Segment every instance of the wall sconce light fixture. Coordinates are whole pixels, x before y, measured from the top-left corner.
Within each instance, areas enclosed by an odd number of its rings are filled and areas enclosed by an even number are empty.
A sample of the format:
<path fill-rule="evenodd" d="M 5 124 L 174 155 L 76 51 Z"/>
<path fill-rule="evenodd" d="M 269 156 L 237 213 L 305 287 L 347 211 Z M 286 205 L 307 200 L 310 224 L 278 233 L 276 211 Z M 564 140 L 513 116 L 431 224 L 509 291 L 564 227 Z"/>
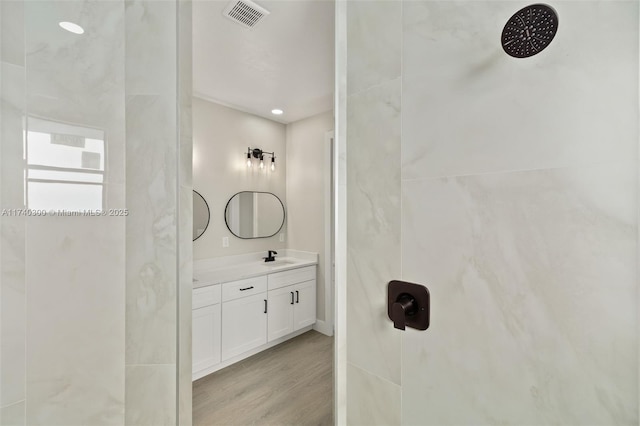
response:
<path fill-rule="evenodd" d="M 267 152 L 257 148 L 251 149 L 249 146 L 247 154 L 247 167 L 252 167 L 252 157 L 259 159 L 259 168 L 264 170 L 265 166 L 264 161 L 264 156 L 267 155 L 271 156 L 271 171 L 275 171 L 275 152 Z"/>

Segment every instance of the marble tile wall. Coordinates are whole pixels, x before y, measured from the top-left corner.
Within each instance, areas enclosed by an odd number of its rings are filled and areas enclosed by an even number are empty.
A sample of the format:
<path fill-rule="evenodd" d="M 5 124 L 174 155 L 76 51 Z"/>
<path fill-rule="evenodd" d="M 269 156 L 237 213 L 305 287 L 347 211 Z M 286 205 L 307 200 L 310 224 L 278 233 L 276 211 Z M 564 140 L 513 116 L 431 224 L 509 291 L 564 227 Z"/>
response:
<path fill-rule="evenodd" d="M 513 59 L 503 52 L 498 42 L 504 22 L 522 5 L 495 1 L 408 1 L 404 2 L 348 2 L 347 12 L 347 142 L 348 158 L 347 381 L 347 424 L 450 424 L 638 424 L 638 416 L 638 60 L 638 2 L 560 1 L 553 4 L 560 16 L 559 32 L 549 49 L 530 59 Z M 395 331 L 386 319 L 385 286 L 390 277 L 426 284 L 431 290 L 432 320 L 428 331 Z M 385 150 L 380 161 L 367 150 L 396 148 L 400 161 Z M 378 43 L 378 30 L 387 37 Z M 395 84 L 400 93 L 389 96 Z M 388 43 L 398 39 L 399 48 Z"/>
<path fill-rule="evenodd" d="M 494 1 L 473 2 L 457 1 L 411 1 L 404 3 L 403 22 L 403 179 L 419 179 L 428 177 L 586 165 L 627 158 L 637 145 L 630 132 L 637 128 L 637 48 L 637 15 L 630 11 L 635 2 L 558 1 L 553 4 L 559 15 L 559 31 L 551 46 L 538 55 L 518 61 L 505 54 L 497 41 L 505 21 L 518 9 L 513 3 Z M 593 28 L 583 35 L 579 28 Z M 464 29 L 453 33 L 453 27 Z"/>
<path fill-rule="evenodd" d="M 178 52 L 179 63 L 178 74 L 180 116 L 179 130 L 180 134 L 179 139 L 180 147 L 179 160 L 179 192 L 180 196 L 179 207 L 179 250 L 178 257 L 179 261 L 178 326 L 179 339 L 178 358 L 178 424 L 188 426 L 192 424 L 192 324 L 193 259 L 192 224 L 193 220 L 192 203 L 193 186 L 192 181 L 192 57 L 192 0 L 180 0 L 178 4 L 178 35 L 179 39 Z"/>
<path fill-rule="evenodd" d="M 27 217 L 25 237 L 26 329 L 26 424 L 122 424 L 124 416 L 124 322 L 125 222 L 124 217 Z M 26 127 L 30 130 L 34 118 L 104 131 L 106 148 L 104 185 L 106 208 L 125 208 L 123 153 L 125 142 L 124 109 L 124 18 L 122 5 L 115 2 L 25 2 L 24 23 Z M 59 29 L 57 22 L 76 19 L 89 31 L 90 37 L 81 37 Z"/>
<path fill-rule="evenodd" d="M 638 4 L 633 2 L 554 2 L 560 18 L 559 31 L 551 46 L 539 55 L 519 61 L 505 55 L 490 34 L 498 34 L 515 7 L 504 2 L 424 2 L 405 2 L 403 14 L 403 220 L 403 278 L 430 285 L 434 310 L 430 332 L 403 334 L 403 422 L 438 424 L 550 424 L 638 424 L 637 291 L 638 53 Z M 452 33 L 449 24 L 464 30 Z"/>
<path fill-rule="evenodd" d="M 176 424 L 178 415 L 176 374 L 177 362 L 181 360 L 180 424 L 190 424 L 190 332 L 183 333 L 178 356 L 178 282 L 188 289 L 181 303 L 191 305 L 190 238 L 178 240 L 179 234 L 189 236 L 191 224 L 190 139 L 190 2 L 157 1 L 1 1 L 0 5 L 0 125 L 0 208 L 24 208 L 23 130 L 37 119 L 101 130 L 105 136 L 103 209 L 128 209 L 129 216 L 103 217 L 0 217 L 2 240 L 0 248 L 0 424 L 46 424 L 139 425 Z M 82 37 L 59 29 L 57 23 L 66 20 L 77 22 L 86 29 Z M 178 10 L 182 16 L 181 25 L 184 55 L 178 58 L 177 31 Z M 178 88 L 176 70 L 179 63 L 183 80 Z"/>
<path fill-rule="evenodd" d="M 126 159 L 127 205 L 131 212 L 127 221 L 127 253 L 126 376 L 126 392 L 125 424 L 138 425 L 173 424 L 177 422 L 178 386 L 176 372 L 178 360 L 178 306 L 180 283 L 188 273 L 177 252 L 185 246 L 179 243 L 179 231 L 189 224 L 181 222 L 179 207 L 188 201 L 183 195 L 180 169 L 185 163 L 179 160 L 182 148 L 180 121 L 182 117 L 175 115 L 181 92 L 176 66 L 179 60 L 176 34 L 178 30 L 178 3 L 138 0 L 126 0 L 125 4 L 126 30 L 126 104 L 127 144 Z M 151 395 L 159 395 L 163 402 L 159 403 Z"/>
<path fill-rule="evenodd" d="M 637 384 L 636 259 L 636 167 L 614 162 L 597 166 L 500 173 L 407 181 L 403 186 L 403 278 L 430 286 L 433 310 L 432 325 L 427 333 L 411 332 L 403 335 L 403 421 L 412 424 L 419 422 L 430 424 L 637 424 Z"/>
<path fill-rule="evenodd" d="M 0 345 L 0 425 L 23 425 L 25 421 L 25 285 L 25 218 L 0 215 L 0 337 L 2 341 Z M 24 53 L 23 42 L 24 8 L 22 1 L 0 2 L 0 198 L 3 208 L 21 208 L 24 188 L 22 181 L 23 170 L 22 163 L 22 143 L 24 100 Z"/>
<path fill-rule="evenodd" d="M 401 193 L 401 110 L 400 54 L 401 50 L 401 17 L 402 3 L 398 1 L 347 2 L 347 12 L 346 137 L 346 210 L 347 214 L 346 269 L 346 333 L 347 337 L 346 376 L 347 387 L 346 408 L 346 420 L 348 424 L 400 424 L 401 351 L 401 335 L 390 326 L 386 313 L 386 283 L 401 275 L 400 209 Z"/>
<path fill-rule="evenodd" d="M 349 195 L 347 211 L 355 213 L 348 216 L 347 240 L 349 285 L 347 291 L 348 304 L 351 308 L 347 315 L 348 332 L 351 337 L 360 336 L 359 344 L 350 344 L 348 362 L 399 385 L 400 381 L 400 354 L 398 350 L 401 335 L 388 326 L 388 319 L 385 314 L 386 299 L 380 296 L 386 293 L 386 283 L 400 274 L 401 257 L 400 248 L 400 188 L 400 79 L 394 79 L 349 97 L 347 117 L 349 125 L 347 132 L 348 157 L 355 160 L 349 162 L 347 185 Z M 368 304 L 350 303 L 361 298 L 368 300 Z"/>
<path fill-rule="evenodd" d="M 101 218 L 97 224 L 94 217 L 46 217 L 27 221 L 26 268 L 27 297 L 26 312 L 26 425 L 49 425 L 55 420 L 61 424 L 122 424 L 124 409 L 124 378 L 123 372 L 124 334 L 124 288 L 122 284 L 124 268 L 124 221 L 119 217 Z"/>

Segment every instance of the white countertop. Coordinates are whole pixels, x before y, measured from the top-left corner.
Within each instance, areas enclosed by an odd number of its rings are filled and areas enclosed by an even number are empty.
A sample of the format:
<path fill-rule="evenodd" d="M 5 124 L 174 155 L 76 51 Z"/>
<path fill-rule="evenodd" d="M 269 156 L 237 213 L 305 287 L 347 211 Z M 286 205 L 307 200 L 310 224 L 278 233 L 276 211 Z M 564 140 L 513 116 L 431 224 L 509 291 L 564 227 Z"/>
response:
<path fill-rule="evenodd" d="M 263 258 L 267 253 L 253 253 L 246 255 L 232 256 L 228 256 L 220 258 L 199 260 L 194 263 L 194 275 L 193 289 L 257 276 L 314 265 L 318 264 L 318 254 L 291 250 L 278 250 L 284 255 L 280 256 L 276 255 L 276 261 L 272 262 L 264 262 Z"/>

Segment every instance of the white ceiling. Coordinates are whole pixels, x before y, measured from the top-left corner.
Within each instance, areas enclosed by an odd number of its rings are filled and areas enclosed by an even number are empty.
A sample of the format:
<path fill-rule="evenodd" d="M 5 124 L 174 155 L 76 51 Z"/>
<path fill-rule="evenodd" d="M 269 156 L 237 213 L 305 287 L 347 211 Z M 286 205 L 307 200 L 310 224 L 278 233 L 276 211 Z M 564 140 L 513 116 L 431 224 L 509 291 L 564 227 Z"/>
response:
<path fill-rule="evenodd" d="M 229 1 L 206 0 L 193 2 L 193 89 L 196 96 L 280 122 L 287 123 L 330 110 L 333 106 L 334 20 L 334 2 L 313 0 L 256 0 L 256 3 L 271 12 L 253 28 L 248 29 L 224 17 L 222 12 Z M 282 116 L 272 115 L 270 111 L 275 108 L 285 110 Z"/>

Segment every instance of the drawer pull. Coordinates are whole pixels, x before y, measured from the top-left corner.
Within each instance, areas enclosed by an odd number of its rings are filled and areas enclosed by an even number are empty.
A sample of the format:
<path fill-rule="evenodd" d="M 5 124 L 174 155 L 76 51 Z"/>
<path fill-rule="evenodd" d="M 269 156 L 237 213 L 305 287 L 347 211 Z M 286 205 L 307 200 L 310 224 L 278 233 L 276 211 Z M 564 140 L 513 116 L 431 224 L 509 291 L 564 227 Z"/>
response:
<path fill-rule="evenodd" d="M 296 295 L 296 303 L 299 303 L 299 291 L 297 290 L 295 291 Z"/>
<path fill-rule="evenodd" d="M 267 301 L 268 300 L 264 299 L 264 312 L 262 312 L 266 314 L 267 312 Z"/>
<path fill-rule="evenodd" d="M 251 287 L 244 288 L 240 288 L 240 291 L 244 291 L 249 290 L 254 288 L 254 286 L 249 286 Z"/>
<path fill-rule="evenodd" d="M 293 305 L 294 303 L 294 293 L 292 292 L 290 292 L 291 296 L 291 303 L 289 303 Z"/>

